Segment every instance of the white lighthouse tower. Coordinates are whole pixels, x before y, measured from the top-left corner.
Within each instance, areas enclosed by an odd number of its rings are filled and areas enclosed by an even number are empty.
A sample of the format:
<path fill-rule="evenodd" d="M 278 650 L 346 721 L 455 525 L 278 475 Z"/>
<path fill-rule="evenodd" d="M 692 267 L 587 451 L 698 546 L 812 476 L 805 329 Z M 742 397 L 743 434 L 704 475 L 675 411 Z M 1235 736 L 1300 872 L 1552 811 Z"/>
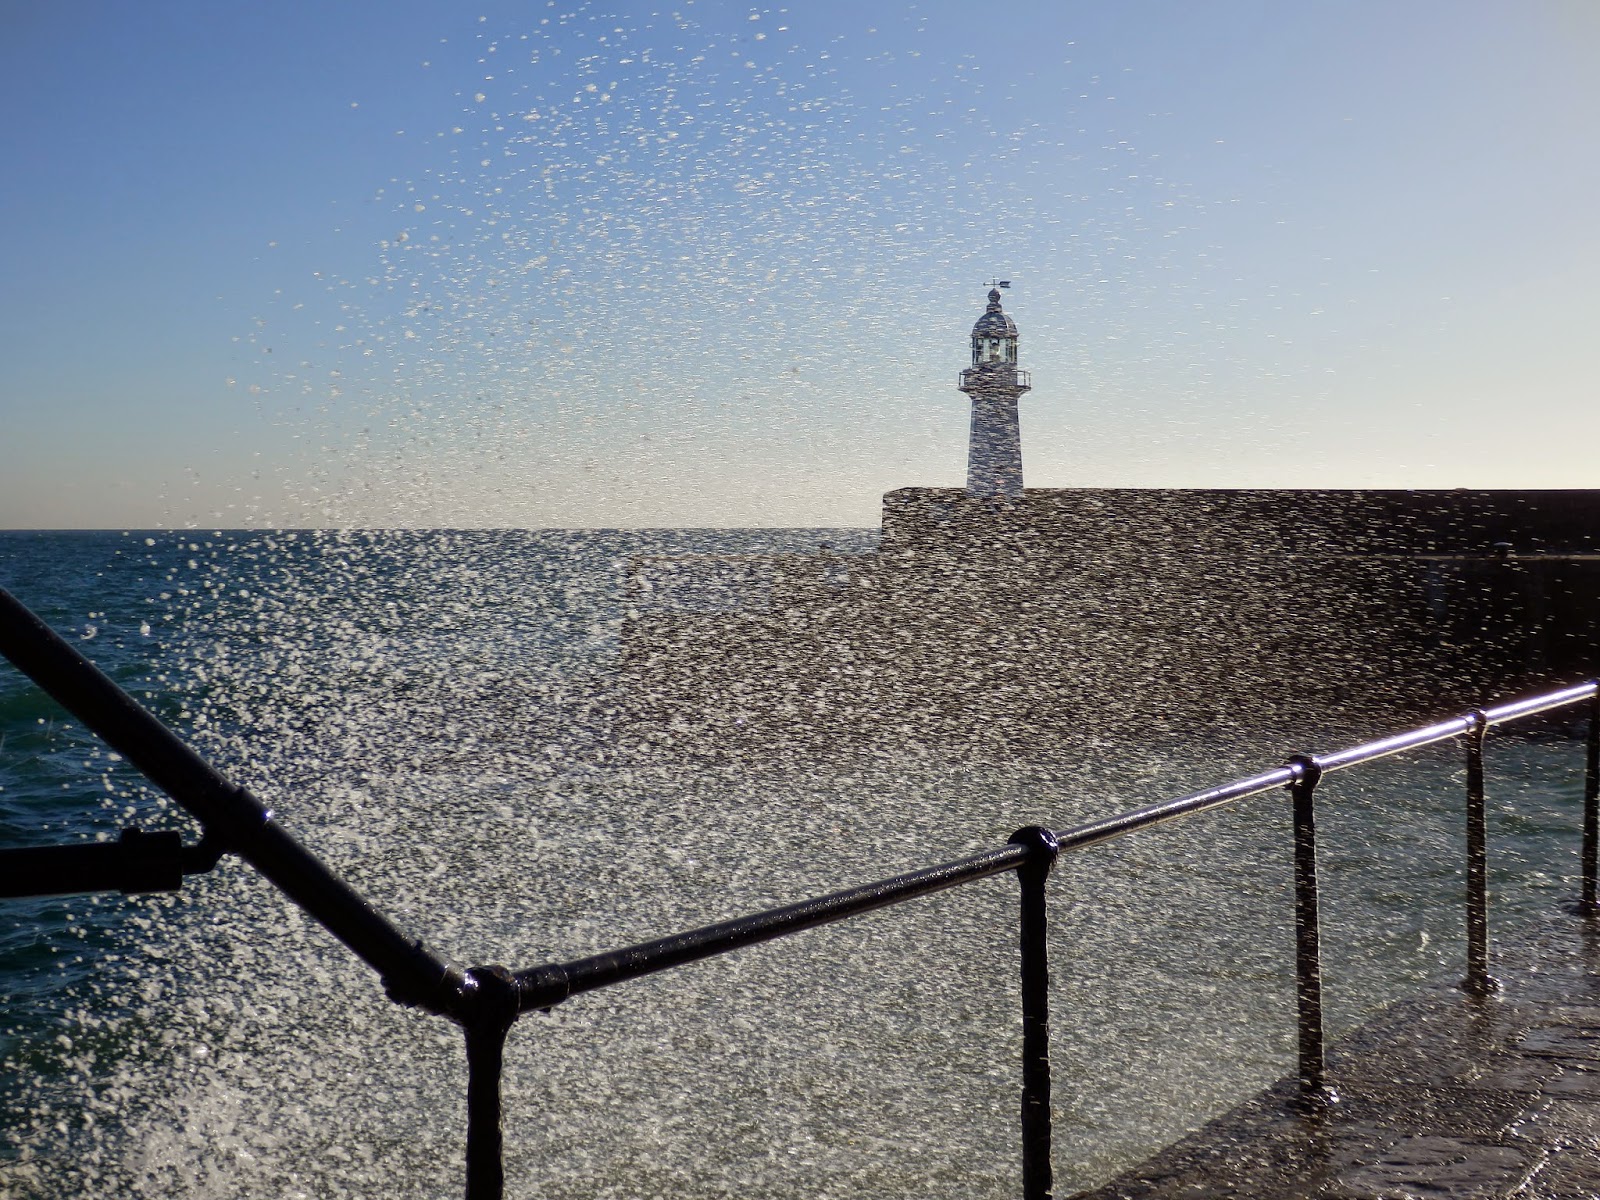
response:
<path fill-rule="evenodd" d="M 1014 321 L 1002 311 L 1000 284 L 989 291 L 987 308 L 971 329 L 972 365 L 961 373 L 959 389 L 971 398 L 972 410 L 968 466 L 967 493 L 972 495 L 1020 497 L 1024 490 L 1017 399 L 1031 389 L 1027 372 L 1018 370 L 1018 333 Z"/>

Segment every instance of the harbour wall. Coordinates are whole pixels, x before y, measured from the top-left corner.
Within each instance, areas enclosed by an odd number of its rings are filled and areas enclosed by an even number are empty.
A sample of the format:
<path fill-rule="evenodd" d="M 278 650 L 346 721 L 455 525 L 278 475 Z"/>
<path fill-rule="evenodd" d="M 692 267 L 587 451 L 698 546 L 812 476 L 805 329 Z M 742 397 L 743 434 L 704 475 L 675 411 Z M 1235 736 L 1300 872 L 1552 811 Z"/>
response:
<path fill-rule="evenodd" d="M 959 489 L 906 488 L 885 496 L 880 544 L 874 553 L 797 555 L 697 565 L 699 570 L 760 572 L 764 594 L 760 604 L 634 609 L 623 632 L 622 705 L 641 736 L 717 752 L 775 745 L 968 744 L 1000 751 L 1050 744 L 1065 731 L 1283 726 L 1357 732 L 1391 723 L 1396 712 L 1424 718 L 1473 699 L 1587 677 L 1600 668 L 1600 494 L 1583 490 L 1282 490 L 1028 489 L 1020 498 L 974 497 Z"/>

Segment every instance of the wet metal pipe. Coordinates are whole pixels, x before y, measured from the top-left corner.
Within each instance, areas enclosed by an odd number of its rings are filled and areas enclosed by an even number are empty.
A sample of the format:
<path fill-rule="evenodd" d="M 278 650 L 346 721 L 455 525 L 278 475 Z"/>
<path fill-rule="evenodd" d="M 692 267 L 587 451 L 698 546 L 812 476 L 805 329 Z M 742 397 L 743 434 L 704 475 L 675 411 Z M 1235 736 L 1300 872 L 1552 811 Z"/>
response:
<path fill-rule="evenodd" d="M 417 942 L 407 938 L 311 853 L 274 822 L 270 813 L 253 795 L 231 783 L 4 589 L 0 589 L 0 653 L 203 824 L 207 835 L 253 865 L 276 886 L 380 974 L 392 999 L 442 1012 L 451 1010 L 461 992 L 461 973 Z"/>
<path fill-rule="evenodd" d="M 1597 876 L 1600 872 L 1600 686 L 1597 687 L 1588 704 L 1588 723 L 1582 830 L 1582 889 L 1579 910 L 1590 917 L 1600 913 L 1600 901 L 1597 897 Z"/>
<path fill-rule="evenodd" d="M 1595 696 L 1600 689 L 1600 681 L 1590 680 L 1555 692 L 1545 693 L 1482 710 L 1487 725 L 1492 726 L 1509 720 L 1556 709 L 1575 703 L 1579 700 Z"/>
<path fill-rule="evenodd" d="M 517 986 L 510 972 L 502 966 L 475 967 L 468 971 L 464 987 L 473 999 L 464 1006 L 468 1015 L 462 1020 L 468 1068 L 468 1111 L 466 1200 L 502 1200 L 504 1181 L 501 1111 L 501 1077 L 505 1040 L 519 1013 Z"/>
<path fill-rule="evenodd" d="M 179 890 L 186 874 L 206 873 L 215 866 L 221 848 L 203 843 L 184 847 L 178 831 L 144 831 L 136 827 L 124 829 L 118 842 L 92 842 L 53 846 L 0 849 L 0 898 L 79 894 L 113 890 L 128 894 Z"/>
<path fill-rule="evenodd" d="M 1053 1186 L 1051 1108 L 1051 1080 L 1049 1058 L 1047 917 L 1045 885 L 1060 848 L 1053 832 L 1035 825 L 1018 830 L 1009 840 L 1030 850 L 1030 857 L 1018 870 L 1020 887 L 1019 932 L 1023 1030 L 1021 1120 L 1023 1200 L 1051 1200 Z"/>
<path fill-rule="evenodd" d="M 980 879 L 1016 869 L 1029 859 L 1029 848 L 1010 844 L 978 855 L 779 908 L 723 922 L 585 958 L 517 971 L 522 1010 L 546 1009 L 572 995 L 602 988 L 652 973 L 835 922 Z"/>
<path fill-rule="evenodd" d="M 1057 832 L 1058 843 L 1062 851 L 1076 850 L 1110 841 L 1137 831 L 1288 785 L 1294 777 L 1294 771 L 1287 766 L 1266 773 L 1214 787 L 1142 808 Z"/>
<path fill-rule="evenodd" d="M 1308 755 L 1294 755 L 1289 762 L 1296 775 L 1289 786 L 1292 802 L 1294 868 L 1299 1099 L 1303 1106 L 1323 1106 L 1338 1099 L 1326 1084 L 1320 965 L 1320 935 L 1314 795 L 1323 773 L 1316 759 Z"/>
<path fill-rule="evenodd" d="M 1062 851 L 1075 850 L 1109 841 L 1149 827 L 1290 785 L 1296 776 L 1292 767 L 1284 767 L 1262 774 L 1219 785 L 1139 809 L 1106 818 L 1057 833 Z M 1323 775 L 1464 735 L 1474 718 L 1463 716 L 1318 757 L 1316 762 Z M 1588 683 L 1482 711 L 1486 724 L 1491 725 L 1569 705 L 1600 692 L 1600 683 Z"/>
<path fill-rule="evenodd" d="M 1481 710 L 1466 714 L 1470 724 L 1465 736 L 1467 803 L 1466 826 L 1466 890 L 1467 974 L 1460 986 L 1470 995 L 1480 998 L 1498 990 L 1498 982 L 1490 975 L 1488 965 L 1487 856 L 1483 754 L 1486 719 Z"/>

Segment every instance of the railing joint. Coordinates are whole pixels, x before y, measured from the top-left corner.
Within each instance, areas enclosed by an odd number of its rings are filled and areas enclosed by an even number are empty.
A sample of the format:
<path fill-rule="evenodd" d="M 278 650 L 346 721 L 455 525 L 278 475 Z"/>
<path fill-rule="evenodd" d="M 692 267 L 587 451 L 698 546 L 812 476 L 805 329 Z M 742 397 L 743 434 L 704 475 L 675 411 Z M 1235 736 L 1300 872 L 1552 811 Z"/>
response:
<path fill-rule="evenodd" d="M 1024 847 L 1030 854 L 1023 868 L 1041 869 L 1047 875 L 1055 863 L 1060 848 L 1056 833 L 1042 826 L 1033 825 L 1020 828 L 1010 836 L 1007 843 Z"/>
<path fill-rule="evenodd" d="M 193 845 L 185 845 L 177 830 L 145 830 L 135 825 L 123 829 L 116 841 L 0 849 L 0 897 L 15 898 L 109 891 L 117 891 L 127 895 L 180 890 L 186 876 L 205 873 L 214 868 L 222 853 L 220 842 L 208 836 Z"/>
<path fill-rule="evenodd" d="M 515 976 L 520 1011 L 536 1010 L 547 1013 L 556 1005 L 565 1001 L 571 995 L 571 981 L 568 971 L 560 964 L 547 964 L 543 966 L 518 971 Z"/>
<path fill-rule="evenodd" d="M 1315 756 L 1308 754 L 1291 754 L 1286 759 L 1286 765 L 1296 773 L 1288 786 L 1291 791 L 1297 788 L 1314 789 L 1320 782 L 1324 773 L 1323 769 Z"/>
<path fill-rule="evenodd" d="M 385 995 L 390 1001 L 404 1007 L 418 1008 L 431 1013 L 447 1017 L 459 1024 L 464 1024 L 472 1002 L 469 997 L 473 989 L 468 979 L 468 972 L 455 963 L 447 960 L 442 963 L 442 971 L 425 989 L 411 986 L 392 975 L 382 975 L 381 980 Z M 418 971 L 425 969 L 433 962 L 431 953 L 422 941 L 414 939 L 410 946 L 417 957 Z"/>
<path fill-rule="evenodd" d="M 515 1021 L 520 1012 L 518 983 L 514 973 L 498 964 L 474 967 L 465 971 L 465 984 L 462 990 L 462 1001 L 455 1018 L 465 1028 L 491 1029 L 496 1028 L 508 1029 Z"/>
<path fill-rule="evenodd" d="M 184 847 L 182 855 L 182 870 L 185 875 L 207 873 L 217 866 L 224 854 L 230 852 L 224 838 L 209 829 L 205 829 L 199 842 Z"/>

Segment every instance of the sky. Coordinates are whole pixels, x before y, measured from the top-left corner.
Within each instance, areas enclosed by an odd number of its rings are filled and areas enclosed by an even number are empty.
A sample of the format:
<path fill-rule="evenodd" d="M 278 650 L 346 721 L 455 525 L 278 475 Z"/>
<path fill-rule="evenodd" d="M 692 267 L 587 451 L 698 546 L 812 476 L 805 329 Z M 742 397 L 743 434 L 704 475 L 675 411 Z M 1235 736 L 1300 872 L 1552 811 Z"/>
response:
<path fill-rule="evenodd" d="M 872 526 L 887 489 L 963 484 L 968 402 L 954 387 L 990 279 L 1004 277 L 1034 390 L 1023 400 L 1024 465 L 1029 486 L 1600 487 L 1595 197 L 1600 196 L 1600 7 L 1587 0 L 1299 0 L 958 3 L 480 3 L 0 3 L 0 219 L 9 234 L 0 304 L 0 528 L 316 526 Z"/>

